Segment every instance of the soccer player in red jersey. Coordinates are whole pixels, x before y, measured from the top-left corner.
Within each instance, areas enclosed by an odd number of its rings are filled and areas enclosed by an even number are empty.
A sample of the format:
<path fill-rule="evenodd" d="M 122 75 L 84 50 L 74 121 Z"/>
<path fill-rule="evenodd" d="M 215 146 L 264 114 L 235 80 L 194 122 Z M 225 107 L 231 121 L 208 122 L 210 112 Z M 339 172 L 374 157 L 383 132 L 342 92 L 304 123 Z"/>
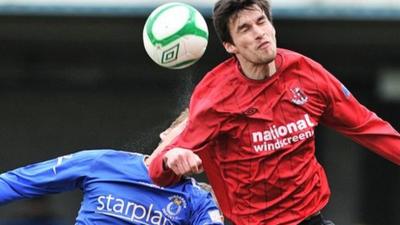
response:
<path fill-rule="evenodd" d="M 290 225 L 333 224 L 321 217 L 320 212 L 328 202 L 330 194 L 327 178 L 322 167 L 316 160 L 314 130 L 320 123 L 332 128 L 396 164 L 400 165 L 400 134 L 388 123 L 359 103 L 343 84 L 316 62 L 300 54 L 288 50 L 276 48 L 275 30 L 272 24 L 269 3 L 265 0 L 219 0 L 214 7 L 214 25 L 226 51 L 234 56 L 209 71 L 195 89 L 191 99 L 189 122 L 183 133 L 175 139 L 173 143 L 161 152 L 150 165 L 150 175 L 154 182 L 163 186 L 177 182 L 181 176 L 192 173 L 198 173 L 204 170 L 216 194 L 224 215 L 236 225 Z"/>

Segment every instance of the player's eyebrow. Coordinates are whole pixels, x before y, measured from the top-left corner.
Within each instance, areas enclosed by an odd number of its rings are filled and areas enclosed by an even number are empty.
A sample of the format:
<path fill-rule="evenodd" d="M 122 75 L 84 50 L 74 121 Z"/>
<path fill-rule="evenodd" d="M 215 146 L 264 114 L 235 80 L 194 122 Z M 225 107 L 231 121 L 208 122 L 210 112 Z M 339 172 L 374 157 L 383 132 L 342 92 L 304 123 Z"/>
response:
<path fill-rule="evenodd" d="M 260 15 L 256 20 L 257 22 L 267 19 L 266 15 L 264 14 Z"/>
<path fill-rule="evenodd" d="M 248 27 L 249 26 L 250 26 L 248 22 L 244 22 L 244 23 L 239 25 L 236 30 L 239 31 L 240 31 Z M 263 13 L 263 15 L 258 16 L 255 21 L 258 23 L 258 22 L 263 20 L 267 18 L 266 17 Z"/>
<path fill-rule="evenodd" d="M 237 27 L 237 31 L 241 31 L 242 30 L 249 25 L 247 23 L 243 23 L 245 24 L 242 24 Z"/>

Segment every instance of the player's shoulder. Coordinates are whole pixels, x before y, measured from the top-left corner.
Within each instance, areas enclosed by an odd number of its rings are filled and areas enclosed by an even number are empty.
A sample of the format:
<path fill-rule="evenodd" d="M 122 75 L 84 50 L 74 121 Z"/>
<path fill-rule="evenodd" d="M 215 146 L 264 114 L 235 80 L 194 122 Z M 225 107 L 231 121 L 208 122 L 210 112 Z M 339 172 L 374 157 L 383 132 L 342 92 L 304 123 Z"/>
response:
<path fill-rule="evenodd" d="M 223 83 L 230 78 L 233 74 L 237 65 L 237 61 L 234 57 L 230 57 L 213 68 L 208 72 L 205 75 L 197 86 L 202 86 L 202 87 L 220 84 Z"/>
<path fill-rule="evenodd" d="M 207 76 L 213 76 L 213 74 L 227 73 L 231 73 L 235 68 L 237 65 L 237 61 L 235 57 L 231 56 L 210 70 Z"/>
<path fill-rule="evenodd" d="M 85 157 L 89 157 L 97 161 L 104 161 L 109 163 L 113 162 L 117 162 L 121 163 L 125 161 L 133 162 L 131 161 L 135 159 L 138 160 L 142 160 L 144 156 L 143 154 L 134 152 L 130 152 L 122 150 L 110 149 L 94 149 L 92 150 L 84 150 L 77 153 L 74 153 Z"/>
<path fill-rule="evenodd" d="M 88 150 L 81 150 L 71 154 L 69 155 L 76 157 L 86 157 L 94 159 L 95 158 L 100 157 L 110 151 L 112 151 L 113 150 L 105 149 L 90 149 Z"/>
<path fill-rule="evenodd" d="M 136 152 L 132 152 L 123 150 L 113 149 L 100 149 L 96 150 L 93 151 L 99 151 L 99 154 L 107 156 L 123 156 L 138 157 L 142 157 L 143 155 L 143 154 Z"/>
<path fill-rule="evenodd" d="M 219 103 L 224 101 L 225 97 L 230 95 L 234 90 L 235 85 L 231 85 L 240 79 L 235 75 L 238 70 L 237 66 L 237 61 L 233 56 L 218 65 L 207 73 L 196 86 L 192 96 L 192 100 L 199 101 L 195 104 L 200 103 L 206 108 L 212 105 L 219 105 Z"/>
<path fill-rule="evenodd" d="M 321 65 L 313 59 L 305 55 L 295 51 L 282 48 L 278 48 L 277 53 L 277 57 L 279 57 L 287 67 L 293 64 L 308 66 L 312 67 L 319 66 Z"/>
<path fill-rule="evenodd" d="M 283 48 L 277 48 L 277 54 L 280 55 L 284 56 L 286 58 L 300 58 L 305 57 L 304 55 L 298 52 L 291 50 Z"/>
<path fill-rule="evenodd" d="M 92 154 L 92 157 L 87 157 L 90 161 L 91 166 L 99 173 L 106 173 L 113 176 L 116 174 L 124 175 L 124 177 L 134 177 L 138 175 L 146 172 L 144 161 L 145 155 L 138 153 L 124 151 L 120 150 L 110 149 L 100 149 L 96 150 L 87 151 L 87 154 Z"/>

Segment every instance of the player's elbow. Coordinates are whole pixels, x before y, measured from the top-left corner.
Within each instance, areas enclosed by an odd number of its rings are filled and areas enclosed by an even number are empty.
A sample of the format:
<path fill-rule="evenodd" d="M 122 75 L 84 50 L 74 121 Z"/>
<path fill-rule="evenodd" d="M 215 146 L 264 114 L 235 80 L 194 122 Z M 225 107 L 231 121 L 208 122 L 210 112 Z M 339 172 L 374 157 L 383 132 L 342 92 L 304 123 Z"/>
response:
<path fill-rule="evenodd" d="M 169 169 L 165 170 L 162 165 L 162 161 L 158 163 L 154 161 L 149 165 L 149 176 L 153 183 L 159 186 L 169 186 L 177 183 L 180 179 L 180 177 L 176 175 L 173 171 Z"/>

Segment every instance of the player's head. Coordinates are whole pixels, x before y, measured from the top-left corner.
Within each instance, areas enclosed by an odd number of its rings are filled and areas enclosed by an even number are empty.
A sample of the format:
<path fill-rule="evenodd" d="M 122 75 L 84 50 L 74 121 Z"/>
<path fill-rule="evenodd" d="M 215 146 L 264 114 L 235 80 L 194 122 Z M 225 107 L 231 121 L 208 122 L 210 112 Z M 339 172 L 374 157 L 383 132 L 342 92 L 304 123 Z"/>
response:
<path fill-rule="evenodd" d="M 247 9 L 251 9 L 256 4 L 265 14 L 268 20 L 272 22 L 271 8 L 269 2 L 265 0 L 220 0 L 215 3 L 213 11 L 213 21 L 214 27 L 218 36 L 222 42 L 232 42 L 232 38 L 229 29 L 228 25 L 231 19 L 236 19 L 238 13 L 243 10 Z"/>
<path fill-rule="evenodd" d="M 186 108 L 185 110 L 181 112 L 179 116 L 173 121 L 167 129 L 160 133 L 160 138 L 161 140 L 158 146 L 153 152 L 148 160 L 149 162 L 162 150 L 168 145 L 184 130 L 187 120 L 188 120 L 189 110 Z"/>
<path fill-rule="evenodd" d="M 167 144 L 178 135 L 182 132 L 186 124 L 188 118 L 188 114 L 189 114 L 188 108 L 186 108 L 186 109 L 182 111 L 178 117 L 172 122 L 168 128 L 161 133 L 160 132 L 160 137 L 161 141 L 160 144 L 162 144 L 164 142 L 169 142 Z"/>
<path fill-rule="evenodd" d="M 213 12 L 213 21 L 216 32 L 228 53 L 234 54 L 239 60 L 243 58 L 248 61 L 255 64 L 268 63 L 275 59 L 276 53 L 276 45 L 275 30 L 272 24 L 272 20 L 270 4 L 267 0 L 218 0 L 215 4 Z"/>

